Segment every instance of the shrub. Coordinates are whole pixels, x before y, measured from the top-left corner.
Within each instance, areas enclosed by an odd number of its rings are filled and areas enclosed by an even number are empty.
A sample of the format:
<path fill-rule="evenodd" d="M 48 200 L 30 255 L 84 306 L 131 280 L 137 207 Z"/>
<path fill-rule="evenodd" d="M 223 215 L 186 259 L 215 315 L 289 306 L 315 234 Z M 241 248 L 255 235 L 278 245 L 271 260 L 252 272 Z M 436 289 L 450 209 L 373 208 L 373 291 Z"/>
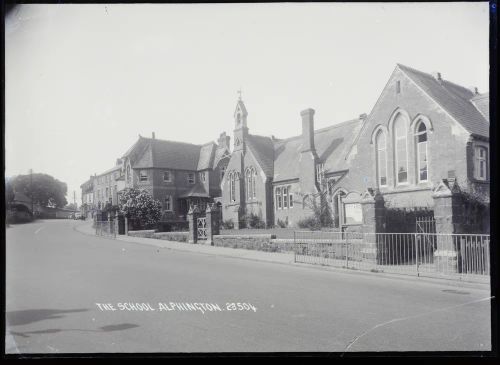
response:
<path fill-rule="evenodd" d="M 228 219 L 230 220 L 226 220 L 222 222 L 222 228 L 225 229 L 234 229 L 234 223 L 232 219 Z"/>
<path fill-rule="evenodd" d="M 283 221 L 279 219 L 277 221 L 277 226 L 280 228 L 286 228 L 288 225 L 288 219 L 287 219 L 284 221 Z"/>
<path fill-rule="evenodd" d="M 261 229 L 266 227 L 266 226 L 265 222 L 257 215 L 252 213 L 244 216 L 243 219 L 245 222 L 247 228 L 256 228 Z"/>
<path fill-rule="evenodd" d="M 301 228 L 306 229 L 317 230 L 321 229 L 322 224 L 320 220 L 315 216 L 311 216 L 302 219 L 297 222 L 297 225 Z"/>

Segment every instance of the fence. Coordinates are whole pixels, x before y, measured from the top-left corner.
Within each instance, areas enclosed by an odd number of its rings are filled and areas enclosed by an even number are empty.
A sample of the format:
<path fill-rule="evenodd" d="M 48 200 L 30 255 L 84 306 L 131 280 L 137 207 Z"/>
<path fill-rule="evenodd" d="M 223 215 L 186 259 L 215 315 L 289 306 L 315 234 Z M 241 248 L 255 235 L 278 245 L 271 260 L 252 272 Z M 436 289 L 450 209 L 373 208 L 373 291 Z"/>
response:
<path fill-rule="evenodd" d="M 96 222 L 95 220 L 95 225 L 96 235 L 100 236 L 104 236 L 114 238 L 116 238 L 116 227 L 114 223 L 114 221 L 107 221 L 97 220 Z"/>
<path fill-rule="evenodd" d="M 295 262 L 300 262 L 379 272 L 397 273 L 421 276 L 444 277 L 472 281 L 488 282 L 490 270 L 489 251 L 490 235 L 450 234 L 422 233 L 379 233 L 327 232 L 303 231 L 294 233 L 294 242 Z"/>

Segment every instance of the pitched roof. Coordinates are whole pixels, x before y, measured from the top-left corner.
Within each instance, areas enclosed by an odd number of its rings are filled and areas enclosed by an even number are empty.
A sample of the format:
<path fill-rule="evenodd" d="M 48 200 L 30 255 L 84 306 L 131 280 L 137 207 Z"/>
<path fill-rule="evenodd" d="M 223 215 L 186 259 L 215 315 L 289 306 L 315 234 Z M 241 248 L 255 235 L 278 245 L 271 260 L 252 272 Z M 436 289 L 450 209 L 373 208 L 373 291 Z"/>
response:
<path fill-rule="evenodd" d="M 273 177 L 274 171 L 274 145 L 273 140 L 269 137 L 254 135 L 249 134 L 247 140 L 247 145 L 255 157 L 257 161 L 267 177 Z"/>
<path fill-rule="evenodd" d="M 471 101 L 474 105 L 485 118 L 488 122 L 490 121 L 489 114 L 489 93 L 483 93 L 485 94 L 480 94 L 471 99 Z"/>
<path fill-rule="evenodd" d="M 213 156 L 217 145 L 213 142 L 203 145 L 197 145 L 188 143 L 164 140 L 140 137 L 138 141 L 125 153 L 123 157 L 131 157 L 133 168 L 165 168 L 183 170 L 190 170 L 192 171 L 202 169 L 211 168 L 213 163 Z"/>
<path fill-rule="evenodd" d="M 489 123 L 481 113 L 475 106 L 471 100 L 475 95 L 471 90 L 445 80 L 437 80 L 433 75 L 399 64 L 397 66 L 416 84 L 468 131 L 469 133 L 482 136 L 489 137 Z"/>
<path fill-rule="evenodd" d="M 345 158 L 363 123 L 361 119 L 354 119 L 314 131 L 315 148 L 320 162 L 324 163 L 324 173 L 340 171 L 344 170 L 348 168 L 348 163 Z M 298 162 L 302 145 L 302 136 L 298 136 L 274 142 L 275 149 L 274 152 L 274 181 L 280 181 L 299 178 L 300 174 L 300 168 Z"/>
<path fill-rule="evenodd" d="M 201 170 L 213 168 L 213 164 L 215 155 L 215 151 L 217 147 L 217 145 L 213 142 L 208 143 L 202 146 L 201 147 L 199 155 L 199 160 L 197 166 L 197 170 Z"/>

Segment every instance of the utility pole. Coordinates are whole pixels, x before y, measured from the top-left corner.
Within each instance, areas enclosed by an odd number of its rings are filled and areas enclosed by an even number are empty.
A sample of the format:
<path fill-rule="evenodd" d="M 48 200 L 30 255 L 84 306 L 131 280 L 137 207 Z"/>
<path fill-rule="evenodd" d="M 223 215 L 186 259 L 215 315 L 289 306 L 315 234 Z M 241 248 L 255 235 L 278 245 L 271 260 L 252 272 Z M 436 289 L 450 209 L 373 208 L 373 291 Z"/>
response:
<path fill-rule="evenodd" d="M 74 197 L 74 201 L 75 211 L 77 207 L 76 200 L 76 192 L 75 189 L 73 193 Z"/>

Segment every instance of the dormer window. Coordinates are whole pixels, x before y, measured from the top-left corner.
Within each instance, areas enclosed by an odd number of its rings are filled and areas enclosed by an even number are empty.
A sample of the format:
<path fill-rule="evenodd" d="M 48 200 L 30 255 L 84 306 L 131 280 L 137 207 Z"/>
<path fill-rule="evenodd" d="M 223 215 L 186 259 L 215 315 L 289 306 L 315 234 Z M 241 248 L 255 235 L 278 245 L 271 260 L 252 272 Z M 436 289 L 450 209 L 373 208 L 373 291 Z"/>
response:
<path fill-rule="evenodd" d="M 187 176 L 187 182 L 190 184 L 195 184 L 195 174 L 193 173 L 188 173 Z"/>
<path fill-rule="evenodd" d="M 206 181 L 206 172 L 200 172 L 199 175 L 201 181 L 204 182 Z"/>
<path fill-rule="evenodd" d="M 163 181 L 165 182 L 169 182 L 173 181 L 171 179 L 171 172 L 169 171 L 164 171 L 163 174 Z"/>

